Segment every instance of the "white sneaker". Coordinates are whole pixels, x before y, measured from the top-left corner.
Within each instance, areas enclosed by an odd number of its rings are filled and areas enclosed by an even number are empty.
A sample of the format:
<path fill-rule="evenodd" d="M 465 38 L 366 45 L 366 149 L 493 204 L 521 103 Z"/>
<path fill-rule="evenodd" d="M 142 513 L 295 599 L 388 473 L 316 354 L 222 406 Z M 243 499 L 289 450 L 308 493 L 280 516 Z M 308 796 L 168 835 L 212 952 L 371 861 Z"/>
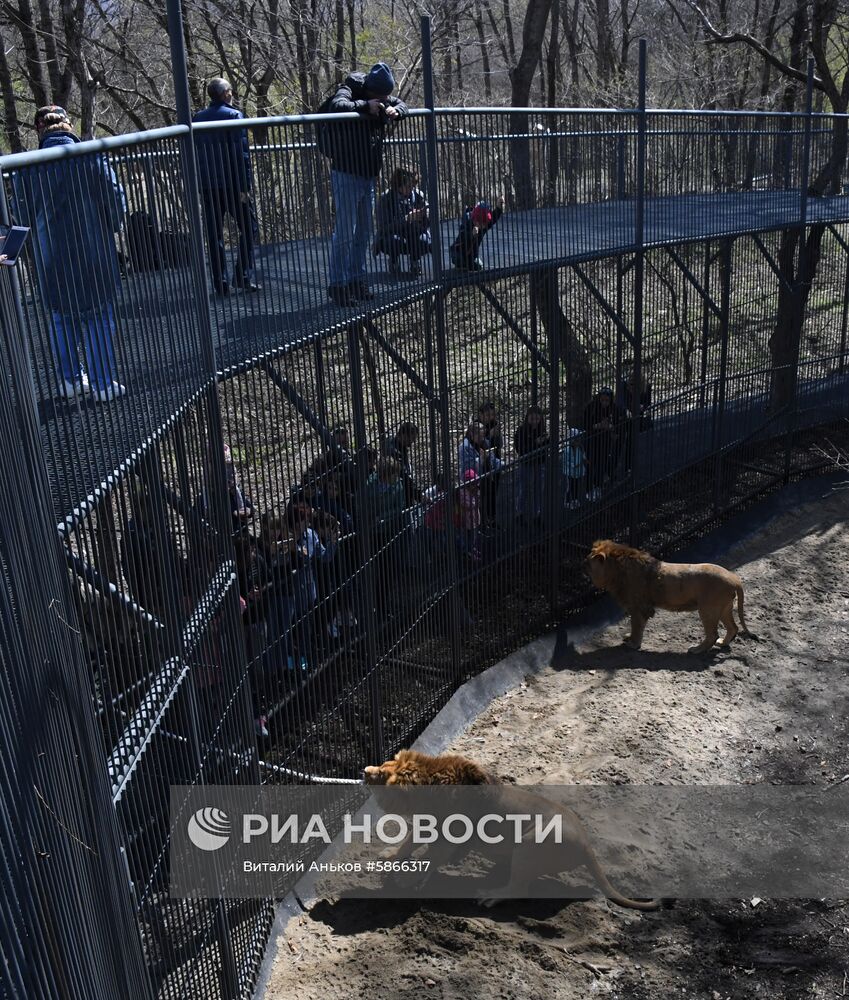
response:
<path fill-rule="evenodd" d="M 126 387 L 117 382 L 113 382 L 104 389 L 96 389 L 92 390 L 92 396 L 98 402 L 108 402 L 113 400 L 126 394 Z"/>
<path fill-rule="evenodd" d="M 83 373 L 73 381 L 65 379 L 59 381 L 58 393 L 61 398 L 70 399 L 91 391 L 89 380 L 87 375 Z"/>

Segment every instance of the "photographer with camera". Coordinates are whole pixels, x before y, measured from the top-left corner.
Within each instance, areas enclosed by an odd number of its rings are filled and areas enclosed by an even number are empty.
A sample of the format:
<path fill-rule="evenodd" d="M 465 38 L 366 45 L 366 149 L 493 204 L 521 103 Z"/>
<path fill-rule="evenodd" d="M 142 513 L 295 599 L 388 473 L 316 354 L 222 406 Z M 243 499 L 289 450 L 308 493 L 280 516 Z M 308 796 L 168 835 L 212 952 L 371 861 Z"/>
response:
<path fill-rule="evenodd" d="M 319 109 L 321 113 L 340 113 L 357 112 L 360 121 L 318 126 L 318 147 L 331 159 L 331 183 L 335 208 L 335 220 L 329 269 L 328 297 L 339 306 L 348 306 L 359 300 L 367 300 L 373 297 L 366 282 L 366 260 L 372 237 L 376 181 L 382 166 L 384 140 L 389 126 L 407 112 L 406 104 L 391 95 L 396 83 L 391 71 L 385 63 L 376 63 L 367 74 L 354 71 Z"/>

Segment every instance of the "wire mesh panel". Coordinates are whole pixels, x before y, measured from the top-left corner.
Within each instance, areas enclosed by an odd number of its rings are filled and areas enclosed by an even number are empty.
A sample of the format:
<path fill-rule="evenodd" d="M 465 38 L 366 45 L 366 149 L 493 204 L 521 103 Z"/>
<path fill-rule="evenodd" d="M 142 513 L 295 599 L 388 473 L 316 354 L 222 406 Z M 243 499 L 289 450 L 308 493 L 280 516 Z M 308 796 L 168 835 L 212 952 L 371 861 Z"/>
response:
<path fill-rule="evenodd" d="M 29 253 L 6 288 L 6 323 L 31 370 L 33 398 L 16 401 L 33 419 L 51 490 L 43 512 L 56 524 L 69 587 L 60 610 L 76 633 L 98 769 L 123 853 L 118 881 L 130 894 L 140 975 L 160 997 L 248 996 L 271 919 L 271 902 L 176 901 L 168 898 L 168 789 L 171 784 L 341 781 L 414 740 L 463 680 L 593 597 L 580 563 L 593 539 L 610 535 L 665 552 L 766 490 L 813 466 L 806 430 L 847 416 L 847 200 L 834 184 L 823 199 L 807 192 L 828 164 L 827 118 L 719 113 L 447 108 L 393 118 L 382 104 L 368 114 L 206 123 L 88 145 L 58 139 L 55 149 L 3 159 L 11 219 L 33 227 Z"/>
<path fill-rule="evenodd" d="M 21 272 L 21 313 L 40 421 L 41 440 L 52 488 L 52 520 L 57 525 L 73 593 L 67 619 L 77 622 L 89 669 L 89 692 L 104 749 L 100 765 L 108 781 L 152 989 L 160 996 L 237 996 L 256 971 L 258 950 L 234 952 L 232 915 L 214 905 L 172 902 L 168 897 L 169 785 L 256 783 L 259 774 L 240 618 L 235 555 L 231 536 L 212 338 L 199 241 L 192 237 L 193 198 L 187 187 L 188 129 L 172 129 L 131 140 L 78 145 L 60 128 L 41 152 L 4 160 L 13 219 L 32 226 L 31 257 Z M 265 933 L 271 908 L 259 902 L 242 910 L 237 920 Z"/>

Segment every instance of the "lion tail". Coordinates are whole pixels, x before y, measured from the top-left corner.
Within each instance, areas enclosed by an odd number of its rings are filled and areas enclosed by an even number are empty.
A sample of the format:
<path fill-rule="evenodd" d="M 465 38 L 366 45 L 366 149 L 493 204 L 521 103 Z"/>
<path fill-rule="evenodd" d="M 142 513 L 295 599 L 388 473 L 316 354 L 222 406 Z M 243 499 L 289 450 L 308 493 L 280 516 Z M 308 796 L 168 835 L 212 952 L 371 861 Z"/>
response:
<path fill-rule="evenodd" d="M 744 637 L 751 638 L 755 638 L 750 632 L 747 627 L 744 616 L 744 594 L 742 585 L 736 586 L 737 608 L 741 626 L 741 633 Z"/>
<path fill-rule="evenodd" d="M 660 909 L 663 905 L 660 900 L 635 900 L 621 894 L 611 883 L 592 850 L 587 848 L 586 866 L 593 876 L 598 886 L 607 898 L 623 907 L 641 911 L 655 911 Z"/>

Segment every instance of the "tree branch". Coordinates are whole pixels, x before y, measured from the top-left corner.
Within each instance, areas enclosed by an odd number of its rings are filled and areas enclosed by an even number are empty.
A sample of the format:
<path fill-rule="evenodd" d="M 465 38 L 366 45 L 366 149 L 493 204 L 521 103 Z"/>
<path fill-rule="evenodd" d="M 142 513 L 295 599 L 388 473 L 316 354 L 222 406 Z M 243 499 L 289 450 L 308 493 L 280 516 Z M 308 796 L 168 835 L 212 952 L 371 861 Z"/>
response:
<path fill-rule="evenodd" d="M 779 58 L 761 42 L 750 34 L 739 32 L 734 32 L 725 34 L 716 29 L 702 8 L 693 0 L 683 0 L 697 15 L 706 31 L 711 37 L 706 44 L 727 44 L 742 43 L 752 48 L 774 67 L 788 77 L 803 82 L 807 81 L 807 73 L 793 67 Z M 826 93 L 827 89 L 822 79 L 815 75 L 813 80 L 814 86 Z"/>

